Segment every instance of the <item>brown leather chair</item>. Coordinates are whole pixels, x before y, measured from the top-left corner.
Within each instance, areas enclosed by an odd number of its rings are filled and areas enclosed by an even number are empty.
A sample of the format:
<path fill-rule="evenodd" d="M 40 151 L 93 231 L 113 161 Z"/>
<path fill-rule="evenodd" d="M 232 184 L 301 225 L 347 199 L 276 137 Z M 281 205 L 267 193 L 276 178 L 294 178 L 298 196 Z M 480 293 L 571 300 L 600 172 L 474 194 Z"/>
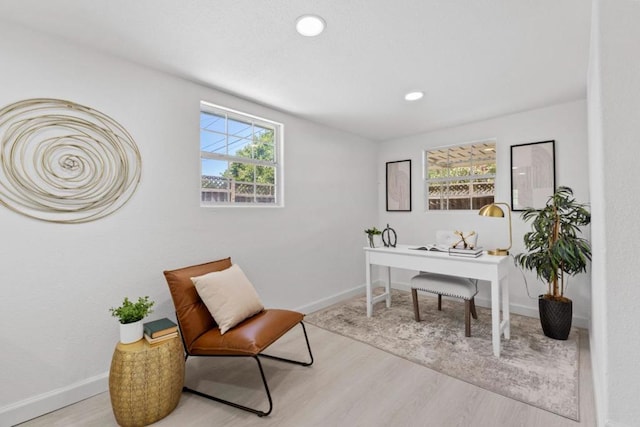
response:
<path fill-rule="evenodd" d="M 242 322 L 222 335 L 216 323 L 192 283 L 191 278 L 226 269 L 232 266 L 230 258 L 215 261 L 164 272 L 171 294 L 176 311 L 176 315 L 185 350 L 185 361 L 190 356 L 221 357 L 252 357 L 257 362 L 269 403 L 269 409 L 265 412 L 212 396 L 184 386 L 182 390 L 219 402 L 254 413 L 261 417 L 269 414 L 272 410 L 272 400 L 259 356 L 307 366 L 313 364 L 313 357 L 303 320 L 304 314 L 293 311 L 278 309 L 266 309 Z M 262 354 L 265 349 L 298 324 L 302 325 L 310 360 L 309 362 L 298 361 Z"/>

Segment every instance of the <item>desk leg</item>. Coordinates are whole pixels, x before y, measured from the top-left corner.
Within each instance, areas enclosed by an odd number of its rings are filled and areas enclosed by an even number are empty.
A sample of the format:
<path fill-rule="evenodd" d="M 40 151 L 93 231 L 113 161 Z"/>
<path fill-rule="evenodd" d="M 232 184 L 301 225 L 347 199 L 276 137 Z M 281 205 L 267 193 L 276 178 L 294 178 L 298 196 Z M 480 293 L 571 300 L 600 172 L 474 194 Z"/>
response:
<path fill-rule="evenodd" d="M 371 278 L 371 267 L 369 254 L 370 253 L 366 252 L 366 264 L 365 262 L 366 268 L 366 305 L 367 317 L 371 317 L 373 309 L 372 297 Z"/>
<path fill-rule="evenodd" d="M 391 267 L 387 267 L 387 280 L 385 289 L 386 291 L 386 307 L 390 309 L 391 303 Z"/>
<path fill-rule="evenodd" d="M 501 294 L 502 292 L 502 312 L 504 328 L 504 335 L 505 339 L 510 339 L 510 318 L 509 295 L 509 290 L 507 277 L 502 280 Z"/>
<path fill-rule="evenodd" d="M 499 278 L 495 278 L 495 279 L 491 281 L 491 299 L 492 321 L 492 334 L 493 352 L 496 357 L 500 357 L 500 343 L 501 339 L 500 326 L 500 301 L 499 297 L 500 289 L 500 285 Z"/>

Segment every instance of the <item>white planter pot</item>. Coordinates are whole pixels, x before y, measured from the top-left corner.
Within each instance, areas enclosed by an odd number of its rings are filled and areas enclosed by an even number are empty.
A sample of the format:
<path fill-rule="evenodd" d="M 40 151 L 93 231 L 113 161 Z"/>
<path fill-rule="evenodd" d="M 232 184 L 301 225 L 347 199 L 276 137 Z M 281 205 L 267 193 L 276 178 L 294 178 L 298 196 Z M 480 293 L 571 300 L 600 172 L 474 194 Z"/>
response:
<path fill-rule="evenodd" d="M 369 247 L 376 247 L 374 248 L 382 247 L 383 245 L 382 239 L 381 235 L 374 235 L 372 236 L 373 246 L 371 246 L 369 237 L 367 234 L 366 241 L 366 246 Z"/>
<path fill-rule="evenodd" d="M 123 344 L 127 344 L 135 342 L 143 338 L 143 321 L 139 319 L 139 321 L 131 323 L 124 324 L 120 324 L 120 342 Z"/>

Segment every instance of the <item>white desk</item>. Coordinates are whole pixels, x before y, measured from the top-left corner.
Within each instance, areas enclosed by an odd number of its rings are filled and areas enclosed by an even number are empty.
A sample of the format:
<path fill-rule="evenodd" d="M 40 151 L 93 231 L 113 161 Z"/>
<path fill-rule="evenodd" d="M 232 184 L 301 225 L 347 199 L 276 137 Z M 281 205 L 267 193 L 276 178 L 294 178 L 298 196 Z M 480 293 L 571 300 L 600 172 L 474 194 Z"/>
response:
<path fill-rule="evenodd" d="M 510 338 L 509 297 L 508 286 L 508 272 L 509 256 L 492 256 L 485 254 L 477 258 L 472 258 L 451 256 L 446 253 L 411 249 L 421 245 L 397 245 L 397 248 L 373 248 L 365 247 L 366 263 L 366 282 L 367 316 L 371 318 L 373 310 L 373 304 L 385 300 L 388 308 L 391 304 L 391 297 L 390 290 L 391 276 L 390 271 L 391 267 L 410 270 L 430 272 L 490 281 L 491 288 L 492 334 L 493 352 L 496 357 L 500 357 L 500 341 L 502 332 L 506 340 Z M 372 265 L 387 266 L 387 279 L 384 293 L 373 298 L 371 276 Z M 500 293 L 502 293 L 502 321 L 500 317 Z"/>

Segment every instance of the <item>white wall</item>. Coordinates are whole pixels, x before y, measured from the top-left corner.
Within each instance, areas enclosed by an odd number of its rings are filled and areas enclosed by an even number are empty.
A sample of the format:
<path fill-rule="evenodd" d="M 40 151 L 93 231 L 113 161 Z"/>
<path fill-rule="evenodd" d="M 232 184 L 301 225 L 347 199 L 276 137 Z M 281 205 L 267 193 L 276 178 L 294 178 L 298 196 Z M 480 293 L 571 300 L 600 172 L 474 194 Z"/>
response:
<path fill-rule="evenodd" d="M 599 9 L 597 0 L 593 0 L 592 5 L 591 34 L 588 79 L 588 108 L 590 185 L 592 201 L 592 313 L 590 333 L 590 348 L 596 408 L 599 426 L 604 426 L 607 413 L 608 389 L 605 372 L 607 351 L 606 334 L 607 319 L 606 312 L 606 265 L 604 261 L 606 256 L 606 219 L 603 202 L 605 194 L 603 174 L 604 166 L 604 147 L 602 141 L 602 119 L 600 85 L 599 30 Z"/>
<path fill-rule="evenodd" d="M 632 238 L 640 234 L 640 223 L 637 218 L 637 210 L 640 205 L 640 180 L 637 173 L 640 133 L 640 57 L 637 53 L 640 45 L 640 2 L 633 0 L 604 1 L 594 0 L 593 5 L 589 87 L 589 119 L 590 171 L 593 213 L 593 311 L 591 343 L 599 421 L 600 426 L 637 426 L 640 419 L 640 407 L 638 398 L 640 339 L 640 326 L 636 320 L 640 297 L 638 256 L 640 248 Z"/>
<path fill-rule="evenodd" d="M 98 221 L 76 225 L 62 225 L 32 220 L 0 206 L 1 241 L 0 266 L 3 296 L 0 300 L 0 425 L 10 425 L 107 389 L 106 380 L 113 349 L 118 339 L 118 323 L 107 311 L 125 297 L 148 295 L 158 303 L 153 317 L 173 317 L 173 306 L 161 271 L 228 256 L 241 265 L 255 285 L 266 306 L 289 308 L 315 307 L 364 283 L 363 229 L 376 220 L 376 147 L 366 140 L 336 131 L 185 81 L 5 24 L 0 27 L 0 107 L 33 96 L 66 99 L 95 108 L 120 122 L 134 138 L 142 155 L 142 181 L 134 197 L 119 212 Z M 199 103 L 201 99 L 282 122 L 285 126 L 285 208 L 212 209 L 199 207 Z"/>
<path fill-rule="evenodd" d="M 478 216 L 476 211 L 443 212 L 425 211 L 425 194 L 422 182 L 422 153 L 424 149 L 439 147 L 492 138 L 497 138 L 497 158 L 496 201 L 510 203 L 510 145 L 549 140 L 555 140 L 556 158 L 556 185 L 571 186 L 578 201 L 589 202 L 587 146 L 587 113 L 585 100 L 577 101 L 432 132 L 381 143 L 378 158 L 378 209 L 380 213 L 379 227 L 388 224 L 397 231 L 399 243 L 420 244 L 434 242 L 437 229 L 455 229 L 476 230 L 479 235 L 478 244 L 486 248 L 505 247 L 508 243 L 507 222 Z M 385 162 L 405 159 L 412 159 L 412 212 L 385 212 Z M 528 298 L 522 274 L 513 266 L 509 277 L 511 305 L 513 312 L 534 316 L 538 315 L 537 296 L 547 288 L 536 282 L 535 273 L 526 272 L 530 293 L 533 298 Z M 584 274 L 570 280 L 567 294 L 574 302 L 574 326 L 587 327 L 590 316 L 590 281 L 588 275 Z M 513 212 L 513 247 L 511 253 L 516 254 L 523 251 L 522 236 L 531 228 L 521 220 L 518 212 Z M 483 286 L 477 301 L 480 305 L 490 306 L 489 286 Z M 395 272 L 392 277 L 393 281 L 406 284 L 414 272 Z"/>

